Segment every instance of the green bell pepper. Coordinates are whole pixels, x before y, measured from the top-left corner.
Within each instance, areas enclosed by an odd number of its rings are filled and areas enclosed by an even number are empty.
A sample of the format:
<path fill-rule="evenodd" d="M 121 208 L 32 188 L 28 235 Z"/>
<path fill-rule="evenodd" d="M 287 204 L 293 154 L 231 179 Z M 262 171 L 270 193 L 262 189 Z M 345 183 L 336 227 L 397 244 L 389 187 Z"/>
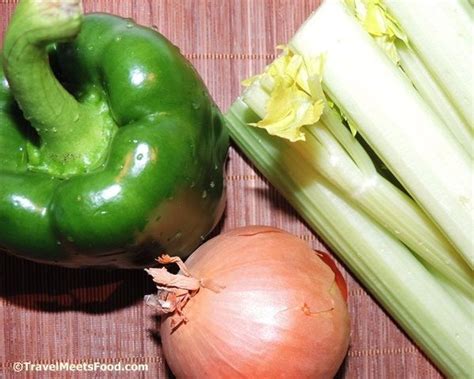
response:
<path fill-rule="evenodd" d="M 162 251 L 185 257 L 191 253 L 214 227 L 223 213 L 225 197 L 223 174 L 228 147 L 228 136 L 224 126 L 224 119 L 197 73 L 176 47 L 154 30 L 139 26 L 129 20 L 106 14 L 83 14 L 80 0 L 21 0 L 17 7 L 5 35 L 0 73 L 0 249 L 31 260 L 70 267 L 103 266 L 129 268 L 149 266 Z"/>

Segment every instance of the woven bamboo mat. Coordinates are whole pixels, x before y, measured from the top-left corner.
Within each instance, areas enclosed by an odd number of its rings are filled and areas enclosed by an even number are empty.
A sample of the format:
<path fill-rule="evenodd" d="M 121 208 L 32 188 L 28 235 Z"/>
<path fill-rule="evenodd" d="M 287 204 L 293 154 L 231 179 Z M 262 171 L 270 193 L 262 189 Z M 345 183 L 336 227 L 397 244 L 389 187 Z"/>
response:
<path fill-rule="evenodd" d="M 11 378 L 88 377 L 169 378 L 156 333 L 158 323 L 151 310 L 142 304 L 143 295 L 153 292 L 153 287 L 144 272 L 110 271 L 81 271 L 52 268 L 0 255 L 0 377 Z M 157 28 L 181 49 L 199 71 L 221 109 L 226 110 L 241 90 L 239 81 L 260 71 L 275 55 L 275 46 L 286 42 L 320 1 L 313 0 L 85 0 L 86 11 L 105 11 L 134 19 L 139 23 Z M 349 305 L 352 318 L 352 341 L 350 350 L 339 375 L 343 378 L 437 378 L 442 377 L 434 367 L 344 268 L 342 269 L 350 287 Z M 264 224 L 280 227 L 301 237 L 315 248 L 326 249 L 318 237 L 309 230 L 290 207 L 266 181 L 257 173 L 236 148 L 231 148 L 227 176 L 228 205 L 225 218 L 220 227 L 222 231 L 241 225 Z M 131 363 L 148 363 L 148 373 L 61 373 L 15 374 L 12 363 L 19 361 L 46 363 L 60 360 L 72 362 Z M 16 0 L 0 0 L 0 38 L 15 6 Z M 287 364 L 282 356 L 282 365 Z"/>

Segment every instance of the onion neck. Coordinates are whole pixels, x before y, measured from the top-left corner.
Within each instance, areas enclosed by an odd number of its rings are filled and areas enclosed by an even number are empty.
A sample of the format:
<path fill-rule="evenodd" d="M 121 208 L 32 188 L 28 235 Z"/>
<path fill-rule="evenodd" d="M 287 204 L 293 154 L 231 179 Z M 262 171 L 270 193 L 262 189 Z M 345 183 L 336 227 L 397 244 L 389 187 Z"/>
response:
<path fill-rule="evenodd" d="M 190 299 L 193 297 L 203 288 L 219 293 L 225 287 L 220 285 L 209 279 L 198 279 L 193 276 L 179 257 L 171 257 L 166 254 L 157 259 L 158 263 L 165 265 L 170 264 L 176 264 L 180 269 L 180 273 L 176 274 L 171 274 L 164 268 L 152 268 L 144 270 L 153 278 L 153 281 L 157 284 L 158 294 L 144 296 L 146 304 L 156 309 L 160 315 L 167 315 L 171 317 L 171 328 L 175 329 L 188 321 L 185 314 L 184 308 Z"/>

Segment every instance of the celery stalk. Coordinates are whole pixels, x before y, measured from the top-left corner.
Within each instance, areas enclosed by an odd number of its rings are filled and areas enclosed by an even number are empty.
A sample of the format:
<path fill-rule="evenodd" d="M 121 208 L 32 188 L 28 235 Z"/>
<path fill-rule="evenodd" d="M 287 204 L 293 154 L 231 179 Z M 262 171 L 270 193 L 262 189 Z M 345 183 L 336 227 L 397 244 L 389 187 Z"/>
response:
<path fill-rule="evenodd" d="M 444 122 L 446 126 L 453 134 L 461 146 L 472 159 L 474 156 L 474 135 L 473 128 L 466 123 L 452 104 L 449 99 L 414 52 L 409 48 L 405 46 L 399 46 L 398 51 L 401 66 L 425 101 L 429 104 L 431 108 Z"/>
<path fill-rule="evenodd" d="M 327 106 L 318 123 L 306 127 L 306 141 L 291 143 L 293 149 L 301 155 L 302 160 L 310 164 L 327 180 L 337 187 L 345 197 L 360 207 L 378 222 L 384 226 L 419 256 L 469 294 L 473 289 L 472 272 L 469 268 L 435 226 L 409 197 L 381 176 L 377 172 L 369 156 L 358 142 L 343 125 L 341 119 L 334 110 Z M 268 83 L 268 77 L 261 78 L 266 81 L 266 88 L 264 89 L 258 79 L 243 93 L 243 100 L 261 119 L 266 116 L 266 106 L 271 96 L 265 91 L 273 88 Z"/>
<path fill-rule="evenodd" d="M 349 203 L 339 191 L 319 175 L 287 141 L 269 135 L 263 130 L 248 127 L 248 123 L 254 121 L 256 116 L 241 100 L 237 100 L 229 110 L 227 117 L 230 133 L 239 146 L 256 166 L 324 239 L 414 340 L 440 368 L 446 374 L 453 377 L 469 377 L 473 370 L 472 350 L 473 326 L 471 315 L 463 311 L 430 273 L 411 253 L 406 247 L 366 214 Z"/>
<path fill-rule="evenodd" d="M 409 81 L 378 47 L 340 0 L 326 0 L 319 8 L 303 25 L 288 45 L 291 49 L 302 56 L 310 58 L 324 54 L 325 60 L 323 86 L 326 92 L 353 124 L 357 125 L 359 132 L 416 201 L 440 228 L 472 269 L 474 265 L 472 188 L 473 179 L 471 158 L 459 146 L 451 132 L 445 128 L 443 121 L 432 111 Z"/>
<path fill-rule="evenodd" d="M 438 270 L 433 268 L 429 270 L 432 274 L 443 287 L 449 295 L 467 315 L 474 315 L 474 294 L 472 291 L 468 293 L 460 291 L 458 289 L 451 281 L 447 280 L 445 276 L 441 274 Z"/>
<path fill-rule="evenodd" d="M 446 127 L 449 128 L 465 151 L 473 158 L 474 153 L 473 144 L 473 129 L 452 102 L 430 71 L 425 65 L 411 45 L 408 37 L 398 21 L 388 10 L 383 0 L 345 0 L 348 8 L 367 32 L 377 43 L 394 63 L 400 66 L 407 75 L 423 98 L 430 106 L 433 112 L 437 114 L 444 122 Z M 466 15 L 468 11 L 461 8 L 457 10 Z M 429 28 L 426 22 L 422 22 L 423 28 Z M 460 48 L 455 45 L 455 49 Z"/>
<path fill-rule="evenodd" d="M 441 0 L 418 0 L 414 1 L 402 0 L 384 0 L 386 7 L 397 20 L 410 40 L 410 44 L 425 65 L 434 76 L 436 80 L 443 88 L 470 127 L 474 129 L 474 77 L 473 73 L 474 53 L 472 44 L 474 36 L 472 16 L 473 11 L 467 9 L 466 4 L 461 0 L 451 0 L 447 1 Z"/>

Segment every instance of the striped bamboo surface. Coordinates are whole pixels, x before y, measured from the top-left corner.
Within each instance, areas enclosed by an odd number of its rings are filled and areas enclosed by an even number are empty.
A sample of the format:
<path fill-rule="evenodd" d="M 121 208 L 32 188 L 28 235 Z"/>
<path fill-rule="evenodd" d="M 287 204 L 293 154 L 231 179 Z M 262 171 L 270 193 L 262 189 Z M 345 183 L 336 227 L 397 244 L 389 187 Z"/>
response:
<path fill-rule="evenodd" d="M 110 377 L 169 378 L 156 333 L 158 322 L 151 309 L 143 305 L 143 295 L 153 292 L 153 286 L 143 272 L 128 271 L 82 271 L 53 268 L 2 255 L 0 259 L 0 378 Z M 156 28 L 178 46 L 197 68 L 222 110 L 226 110 L 241 91 L 240 80 L 260 71 L 275 55 L 275 46 L 286 42 L 317 5 L 318 0 L 85 0 L 85 11 L 104 11 L 135 19 L 139 23 Z M 350 287 L 349 304 L 352 320 L 352 340 L 350 349 L 339 376 L 345 378 L 440 378 L 440 374 L 428 360 L 346 270 L 341 267 Z M 303 238 L 316 249 L 326 249 L 317 236 L 310 231 L 291 208 L 255 170 L 234 146 L 230 152 L 227 176 L 228 206 L 220 231 L 243 225 L 266 224 L 282 228 Z M 71 362 L 134 363 L 148 363 L 148 373 L 57 373 L 18 374 L 13 371 L 14 361 L 45 363 L 59 361 Z M 0 35 L 1 39 L 17 0 L 0 0 Z"/>

